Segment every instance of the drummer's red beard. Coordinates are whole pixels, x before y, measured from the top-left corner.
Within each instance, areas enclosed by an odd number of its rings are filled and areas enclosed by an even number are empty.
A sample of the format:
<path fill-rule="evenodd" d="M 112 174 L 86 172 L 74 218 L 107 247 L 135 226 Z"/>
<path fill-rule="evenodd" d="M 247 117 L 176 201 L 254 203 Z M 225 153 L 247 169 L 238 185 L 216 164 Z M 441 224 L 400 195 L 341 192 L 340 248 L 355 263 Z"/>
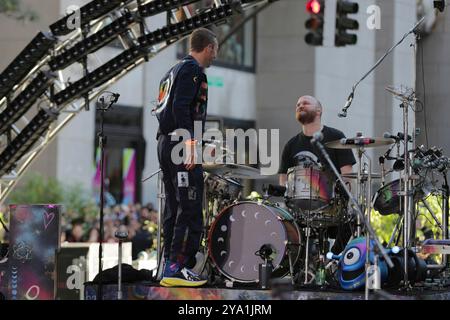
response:
<path fill-rule="evenodd" d="M 314 122 L 316 116 L 316 112 L 314 111 L 302 111 L 296 113 L 296 118 L 301 124 L 306 125 Z"/>

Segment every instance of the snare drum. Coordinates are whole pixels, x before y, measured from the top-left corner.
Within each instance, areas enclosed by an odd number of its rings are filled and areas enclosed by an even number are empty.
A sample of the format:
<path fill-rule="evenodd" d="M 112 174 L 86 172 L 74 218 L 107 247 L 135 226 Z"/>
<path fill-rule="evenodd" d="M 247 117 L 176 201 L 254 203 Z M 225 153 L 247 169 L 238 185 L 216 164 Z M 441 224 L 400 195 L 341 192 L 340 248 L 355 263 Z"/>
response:
<path fill-rule="evenodd" d="M 307 167 L 299 166 L 290 168 L 287 172 L 287 188 L 286 192 L 287 204 L 290 208 L 310 211 L 315 210 L 319 211 L 327 207 L 335 196 L 335 181 L 331 178 L 330 174 L 321 169 L 316 166 Z"/>
<path fill-rule="evenodd" d="M 264 263 L 261 257 L 256 254 L 264 245 L 272 249 L 271 257 L 274 268 L 273 277 L 283 277 L 289 272 L 289 255 L 293 266 L 299 257 L 301 238 L 299 228 L 291 215 L 283 209 L 272 205 L 255 202 L 246 201 L 237 203 L 226 208 L 218 215 L 212 225 L 208 236 L 210 256 L 214 264 L 221 273 L 232 281 L 247 283 L 257 282 L 259 278 L 259 264 Z"/>

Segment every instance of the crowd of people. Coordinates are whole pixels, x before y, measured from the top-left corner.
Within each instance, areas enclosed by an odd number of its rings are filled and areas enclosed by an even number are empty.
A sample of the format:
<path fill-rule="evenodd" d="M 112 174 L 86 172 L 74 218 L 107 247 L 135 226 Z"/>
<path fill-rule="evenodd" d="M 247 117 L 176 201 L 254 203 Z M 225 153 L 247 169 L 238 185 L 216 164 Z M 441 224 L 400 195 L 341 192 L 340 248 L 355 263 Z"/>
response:
<path fill-rule="evenodd" d="M 151 203 L 143 206 L 137 202 L 137 204 L 121 205 L 116 205 L 112 207 L 106 207 L 104 210 L 104 215 L 103 219 L 104 227 L 103 242 L 110 243 L 119 242 L 114 233 L 120 228 L 127 230 L 128 236 L 128 241 L 132 241 L 132 256 L 133 260 L 137 259 L 139 252 L 156 250 L 157 242 L 156 236 L 158 225 L 158 214 Z M 68 242 L 99 242 L 100 238 L 100 223 L 99 216 L 95 218 L 76 218 L 67 223 L 63 220 L 62 224 L 61 243 Z"/>

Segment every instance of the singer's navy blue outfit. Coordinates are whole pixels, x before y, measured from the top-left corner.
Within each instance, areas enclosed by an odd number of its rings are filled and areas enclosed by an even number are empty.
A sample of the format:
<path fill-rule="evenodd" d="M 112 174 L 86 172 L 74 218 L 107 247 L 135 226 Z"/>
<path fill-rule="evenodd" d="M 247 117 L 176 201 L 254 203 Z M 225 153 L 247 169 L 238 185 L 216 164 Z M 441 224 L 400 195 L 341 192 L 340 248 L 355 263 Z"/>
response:
<path fill-rule="evenodd" d="M 178 165 L 173 163 L 171 156 L 172 149 L 179 141 L 171 141 L 171 134 L 178 129 L 187 129 L 194 139 L 194 121 L 205 121 L 207 110 L 207 98 L 208 90 L 207 79 L 203 69 L 193 57 L 188 55 L 181 61 L 167 72 L 160 83 L 158 103 L 156 114 L 159 121 L 159 128 L 157 137 L 158 143 L 158 158 L 162 171 L 166 197 L 163 226 L 164 238 L 164 258 L 172 263 L 177 263 L 181 268 L 194 258 L 200 244 L 203 222 L 202 211 L 203 181 L 203 170 L 201 164 L 197 164 L 194 169 L 188 171 L 183 163 Z"/>

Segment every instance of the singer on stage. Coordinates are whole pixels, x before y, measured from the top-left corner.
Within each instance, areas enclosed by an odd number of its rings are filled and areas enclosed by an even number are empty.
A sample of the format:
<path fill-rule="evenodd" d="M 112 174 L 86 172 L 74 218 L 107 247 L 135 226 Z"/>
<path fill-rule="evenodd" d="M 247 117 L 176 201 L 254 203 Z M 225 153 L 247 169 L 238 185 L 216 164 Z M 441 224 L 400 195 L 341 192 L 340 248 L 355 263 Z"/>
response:
<path fill-rule="evenodd" d="M 208 86 L 204 69 L 209 67 L 217 55 L 218 47 L 218 42 L 214 33 L 207 29 L 201 28 L 194 31 L 190 38 L 190 54 L 171 69 L 167 73 L 161 81 L 157 108 L 155 112 L 159 121 L 158 140 L 158 157 L 163 174 L 163 181 L 166 193 L 163 227 L 164 235 L 164 257 L 165 261 L 163 275 L 160 285 L 168 287 L 173 286 L 201 286 L 207 281 L 191 270 L 195 265 L 195 256 L 198 250 L 203 229 L 202 217 L 203 171 L 201 164 L 196 164 L 197 145 L 202 142 L 194 140 L 194 121 L 202 121 L 203 125 L 206 118 Z M 172 136 L 177 129 L 184 129 L 190 132 L 192 140 L 185 141 L 187 153 L 183 155 L 184 163 L 176 165 L 171 157 L 171 152 L 174 146 L 181 142 L 172 140 Z"/>
<path fill-rule="evenodd" d="M 321 131 L 323 135 L 322 143 L 324 144 L 330 141 L 339 140 L 346 137 L 341 131 L 327 126 L 322 125 L 322 120 L 323 108 L 321 104 L 315 97 L 309 96 L 303 96 L 298 99 L 296 106 L 296 118 L 300 123 L 302 128 L 301 132 L 288 141 L 283 150 L 279 172 L 279 182 L 283 187 L 286 183 L 286 174 L 289 168 L 297 166 L 306 160 L 315 162 L 327 168 L 327 161 L 323 159 L 321 154 L 317 147 L 310 142 L 315 132 Z M 352 173 L 352 167 L 356 162 L 352 150 L 342 150 L 326 148 L 334 164 L 341 174 Z M 348 226 L 338 226 L 338 235 L 336 239 L 334 247 L 332 249 L 333 253 L 338 254 L 343 250 L 352 232 Z M 330 229 L 330 235 L 337 232 Z"/>

